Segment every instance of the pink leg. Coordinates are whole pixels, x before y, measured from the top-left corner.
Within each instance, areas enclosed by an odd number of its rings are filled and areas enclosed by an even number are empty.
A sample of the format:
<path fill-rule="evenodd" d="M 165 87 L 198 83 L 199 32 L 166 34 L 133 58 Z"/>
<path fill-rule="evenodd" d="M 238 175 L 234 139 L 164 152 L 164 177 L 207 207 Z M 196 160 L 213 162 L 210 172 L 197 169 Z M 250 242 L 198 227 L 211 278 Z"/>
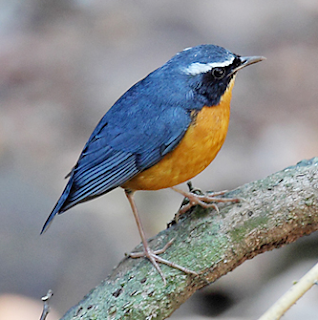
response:
<path fill-rule="evenodd" d="M 148 258 L 160 275 L 166 285 L 166 280 L 158 263 L 166 264 L 166 265 L 184 272 L 185 273 L 190 274 L 197 275 L 197 273 L 174 263 L 164 259 L 157 255 L 164 252 L 172 243 L 174 239 L 170 240 L 162 249 L 154 251 L 150 249 L 145 236 L 135 203 L 133 196 L 135 192 L 125 189 L 125 193 L 131 206 L 135 219 L 144 249 L 144 252 L 135 253 L 131 253 L 128 255 L 132 258 L 137 258 L 144 257 Z"/>

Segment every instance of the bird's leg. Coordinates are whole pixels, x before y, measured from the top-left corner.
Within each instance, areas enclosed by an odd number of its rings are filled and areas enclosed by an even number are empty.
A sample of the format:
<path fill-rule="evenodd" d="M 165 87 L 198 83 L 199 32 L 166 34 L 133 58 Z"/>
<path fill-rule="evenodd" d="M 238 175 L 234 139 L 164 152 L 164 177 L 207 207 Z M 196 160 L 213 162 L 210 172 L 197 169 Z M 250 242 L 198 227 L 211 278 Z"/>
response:
<path fill-rule="evenodd" d="M 186 212 L 192 207 L 198 205 L 204 208 L 214 208 L 219 213 L 219 209 L 216 203 L 223 203 L 232 202 L 237 203 L 241 200 L 237 198 L 225 198 L 219 197 L 227 192 L 227 190 L 216 192 L 203 194 L 201 190 L 192 188 L 192 184 L 188 183 L 190 191 L 187 192 L 175 187 L 171 187 L 171 189 L 179 193 L 189 200 L 187 204 L 182 205 L 175 217 L 175 222 L 177 223 L 179 219 L 180 215 Z M 197 192 L 194 191 L 199 191 L 199 193 Z"/>
<path fill-rule="evenodd" d="M 134 191 L 129 190 L 125 188 L 125 193 L 131 206 L 135 219 L 144 249 L 144 252 L 132 253 L 128 254 L 132 258 L 137 258 L 144 257 L 148 258 L 160 275 L 166 285 L 166 281 L 164 275 L 158 263 L 166 264 L 166 265 L 184 272 L 185 273 L 190 274 L 197 275 L 197 273 L 160 257 L 157 255 L 166 251 L 167 248 L 173 243 L 174 239 L 170 240 L 163 248 L 155 251 L 151 250 L 146 239 L 145 234 L 142 227 L 141 221 L 139 217 L 137 208 L 133 197 Z"/>

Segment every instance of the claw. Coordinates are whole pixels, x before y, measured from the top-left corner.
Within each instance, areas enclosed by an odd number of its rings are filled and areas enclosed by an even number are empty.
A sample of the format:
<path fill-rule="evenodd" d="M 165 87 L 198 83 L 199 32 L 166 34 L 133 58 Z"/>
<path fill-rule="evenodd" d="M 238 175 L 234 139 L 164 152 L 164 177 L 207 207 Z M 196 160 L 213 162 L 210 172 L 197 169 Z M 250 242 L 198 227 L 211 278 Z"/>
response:
<path fill-rule="evenodd" d="M 179 217 L 190 209 L 194 206 L 198 205 L 204 208 L 214 208 L 219 214 L 219 209 L 217 203 L 224 203 L 231 202 L 237 203 L 241 201 L 241 199 L 235 198 L 226 198 L 218 197 L 223 195 L 228 192 L 227 190 L 216 192 L 203 193 L 200 189 L 194 188 L 193 187 L 191 182 L 188 182 L 189 192 L 184 191 L 175 187 L 172 187 L 173 190 L 179 193 L 189 200 L 187 204 L 183 204 L 175 216 L 175 222 L 178 223 Z"/>
<path fill-rule="evenodd" d="M 145 257 L 149 259 L 156 269 L 160 275 L 165 285 L 166 285 L 166 280 L 164 275 L 158 263 L 161 263 L 167 265 L 171 267 L 179 270 L 187 274 L 198 275 L 197 273 L 191 270 L 186 268 L 167 260 L 162 258 L 157 255 L 164 253 L 171 245 L 175 239 L 176 238 L 174 238 L 167 242 L 163 248 L 158 250 L 152 251 L 149 247 L 145 248 L 143 252 L 130 253 L 129 256 L 132 258 L 136 258 Z"/>

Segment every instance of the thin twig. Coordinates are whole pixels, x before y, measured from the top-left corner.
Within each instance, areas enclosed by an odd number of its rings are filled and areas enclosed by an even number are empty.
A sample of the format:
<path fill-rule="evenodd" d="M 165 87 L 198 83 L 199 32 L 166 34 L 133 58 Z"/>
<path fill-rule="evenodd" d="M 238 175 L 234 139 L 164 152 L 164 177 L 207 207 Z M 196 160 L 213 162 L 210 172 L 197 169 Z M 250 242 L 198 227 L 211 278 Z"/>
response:
<path fill-rule="evenodd" d="M 287 310 L 289 310 L 296 302 L 299 299 L 314 285 L 317 284 L 318 278 L 318 263 L 309 271 L 292 287 L 264 314 L 258 320 L 277 320 L 281 318 Z"/>
<path fill-rule="evenodd" d="M 50 311 L 49 300 L 53 295 L 53 291 L 50 289 L 49 289 L 46 295 L 41 298 L 41 299 L 44 303 L 43 305 L 43 309 L 40 320 L 45 320 Z"/>

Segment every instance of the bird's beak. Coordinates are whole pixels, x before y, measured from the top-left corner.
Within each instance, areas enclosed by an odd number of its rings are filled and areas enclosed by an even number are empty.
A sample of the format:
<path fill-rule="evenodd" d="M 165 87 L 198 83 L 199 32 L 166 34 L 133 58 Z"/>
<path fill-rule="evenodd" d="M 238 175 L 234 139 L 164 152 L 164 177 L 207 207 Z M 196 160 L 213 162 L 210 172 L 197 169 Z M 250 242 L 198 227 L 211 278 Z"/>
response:
<path fill-rule="evenodd" d="M 228 75 L 230 76 L 234 74 L 238 71 L 244 68 L 249 65 L 265 60 L 266 58 L 262 56 L 250 56 L 248 57 L 240 57 L 241 63 L 239 66 L 232 70 L 232 72 Z"/>

